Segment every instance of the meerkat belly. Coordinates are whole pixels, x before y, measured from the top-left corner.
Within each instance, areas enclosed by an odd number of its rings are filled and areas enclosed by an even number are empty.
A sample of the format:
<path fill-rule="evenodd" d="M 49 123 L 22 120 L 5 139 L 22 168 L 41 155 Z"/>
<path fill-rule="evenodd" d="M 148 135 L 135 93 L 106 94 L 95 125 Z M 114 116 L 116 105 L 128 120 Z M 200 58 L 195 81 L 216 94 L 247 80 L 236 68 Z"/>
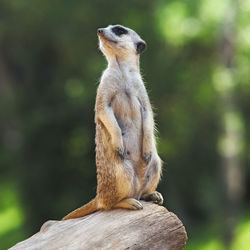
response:
<path fill-rule="evenodd" d="M 127 197 L 132 197 L 137 198 L 140 196 L 141 184 L 142 186 L 140 179 L 138 175 L 138 170 L 140 165 L 141 159 L 142 137 L 142 125 L 141 106 L 139 101 L 137 97 L 126 92 L 121 92 L 114 97 L 112 104 L 113 110 L 118 123 L 122 133 L 123 143 L 125 155 L 124 156 L 124 160 L 120 174 L 130 183 L 125 185 L 131 185 L 131 190 Z"/>
<path fill-rule="evenodd" d="M 141 107 L 140 103 L 138 99 L 135 95 L 131 94 L 125 91 L 116 95 L 114 99 L 112 104 L 115 116 L 119 125 L 121 129 L 123 138 L 125 153 L 125 158 L 135 163 L 139 161 L 141 157 L 142 131 L 142 122 Z"/>

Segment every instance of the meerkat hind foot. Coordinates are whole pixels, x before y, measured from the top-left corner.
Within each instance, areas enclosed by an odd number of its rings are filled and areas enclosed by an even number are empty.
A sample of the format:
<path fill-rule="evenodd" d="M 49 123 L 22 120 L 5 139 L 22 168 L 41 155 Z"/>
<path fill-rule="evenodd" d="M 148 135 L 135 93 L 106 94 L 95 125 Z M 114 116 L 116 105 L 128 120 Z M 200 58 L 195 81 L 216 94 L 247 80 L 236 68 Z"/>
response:
<path fill-rule="evenodd" d="M 162 205 L 163 203 L 163 198 L 160 192 L 156 191 L 153 192 L 148 194 L 144 194 L 141 198 L 143 200 L 148 201 L 152 201 L 157 204 Z"/>
<path fill-rule="evenodd" d="M 133 198 L 127 198 L 125 199 L 124 199 L 117 203 L 114 207 L 115 208 L 123 208 L 133 210 L 138 210 L 143 209 L 143 207 L 141 203 L 137 200 Z"/>

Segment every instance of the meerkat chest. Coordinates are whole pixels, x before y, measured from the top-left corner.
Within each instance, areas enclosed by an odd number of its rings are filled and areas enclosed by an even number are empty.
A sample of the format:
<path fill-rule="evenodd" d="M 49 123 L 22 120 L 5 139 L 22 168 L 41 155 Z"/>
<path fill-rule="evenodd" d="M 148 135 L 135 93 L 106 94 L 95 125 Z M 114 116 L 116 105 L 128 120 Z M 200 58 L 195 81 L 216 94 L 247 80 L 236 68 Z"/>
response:
<path fill-rule="evenodd" d="M 122 84 L 118 88 L 112 104 L 115 114 L 119 117 L 129 117 L 133 119 L 135 119 L 141 116 L 141 103 L 139 97 L 139 91 L 136 85 L 131 81 L 132 82 L 126 82 Z"/>

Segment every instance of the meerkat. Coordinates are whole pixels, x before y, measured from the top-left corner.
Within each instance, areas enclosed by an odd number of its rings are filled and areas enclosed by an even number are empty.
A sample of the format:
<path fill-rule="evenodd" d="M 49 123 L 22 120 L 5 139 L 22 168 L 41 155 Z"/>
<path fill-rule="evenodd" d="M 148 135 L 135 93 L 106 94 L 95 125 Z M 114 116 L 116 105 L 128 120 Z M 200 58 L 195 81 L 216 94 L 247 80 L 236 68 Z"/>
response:
<path fill-rule="evenodd" d="M 105 56 L 108 62 L 108 66 L 102 75 L 97 91 L 95 110 L 96 135 L 95 139 L 96 147 L 97 189 L 96 197 L 88 203 L 70 213 L 63 218 L 64 220 L 81 217 L 99 210 L 109 210 L 113 208 L 122 208 L 136 210 L 144 208 L 139 200 L 151 201 L 159 204 L 163 204 L 163 197 L 156 189 L 161 176 L 162 162 L 157 152 L 155 135 L 154 133 L 155 129 L 152 109 L 147 92 L 140 73 L 139 60 L 140 54 L 146 49 L 146 44 L 135 31 L 120 25 L 109 25 L 108 27 L 98 29 L 97 34 L 99 38 L 99 45 L 100 49 Z"/>

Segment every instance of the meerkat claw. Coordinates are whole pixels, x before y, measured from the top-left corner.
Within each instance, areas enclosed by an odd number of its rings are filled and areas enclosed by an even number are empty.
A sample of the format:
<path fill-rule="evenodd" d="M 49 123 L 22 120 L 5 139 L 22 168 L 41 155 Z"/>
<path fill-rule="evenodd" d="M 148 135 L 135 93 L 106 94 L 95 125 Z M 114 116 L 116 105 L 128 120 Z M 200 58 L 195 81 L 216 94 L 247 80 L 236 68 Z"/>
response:
<path fill-rule="evenodd" d="M 133 203 L 133 207 L 135 207 L 135 209 L 142 210 L 140 209 L 144 209 L 143 208 L 142 204 L 138 201 L 134 204 Z"/>
<path fill-rule="evenodd" d="M 124 152 L 119 148 L 117 148 L 116 151 L 121 160 L 124 160 L 125 156 L 124 158 Z"/>
<path fill-rule="evenodd" d="M 130 209 L 135 210 L 139 210 L 143 209 L 143 206 L 140 201 L 139 201 L 135 199 L 128 199 L 129 201 Z"/>

